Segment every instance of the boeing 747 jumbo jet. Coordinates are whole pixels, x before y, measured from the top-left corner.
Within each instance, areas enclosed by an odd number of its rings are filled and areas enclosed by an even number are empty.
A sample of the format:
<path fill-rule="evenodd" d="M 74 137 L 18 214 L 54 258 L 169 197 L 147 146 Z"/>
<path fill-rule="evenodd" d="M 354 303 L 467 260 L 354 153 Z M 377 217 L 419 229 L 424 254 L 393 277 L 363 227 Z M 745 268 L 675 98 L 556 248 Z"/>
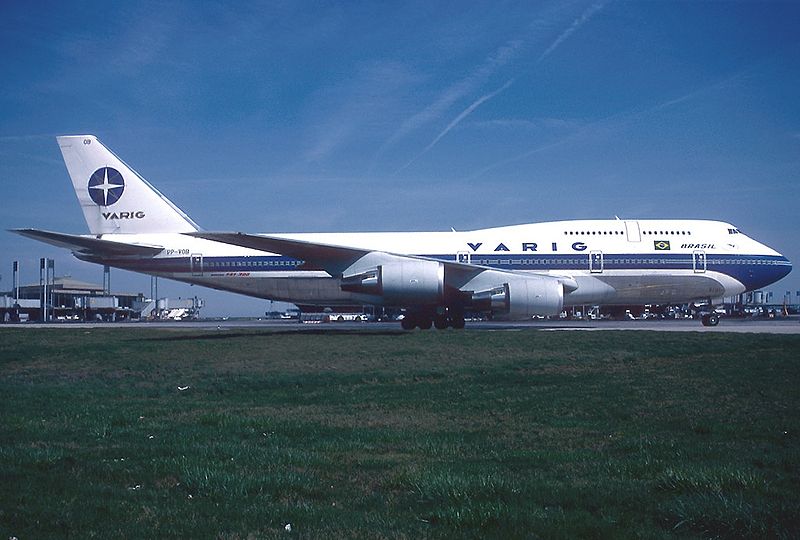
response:
<path fill-rule="evenodd" d="M 711 307 L 725 297 L 760 288 L 779 280 L 791 271 L 791 263 L 777 251 L 757 242 L 729 223 L 701 220 L 582 220 L 525 224 L 469 231 L 294 234 L 255 234 L 203 231 L 181 210 L 109 150 L 93 135 L 59 136 L 57 140 L 91 234 L 77 235 L 31 229 L 16 229 L 19 234 L 71 250 L 81 260 L 261 298 L 312 306 L 371 305 L 405 308 L 406 316 L 402 322 L 403 328 L 463 328 L 465 311 L 490 313 L 495 319 L 520 320 L 559 314 L 565 306 L 696 303 L 705 307 L 700 314 L 704 325 L 717 325 L 718 319 Z"/>

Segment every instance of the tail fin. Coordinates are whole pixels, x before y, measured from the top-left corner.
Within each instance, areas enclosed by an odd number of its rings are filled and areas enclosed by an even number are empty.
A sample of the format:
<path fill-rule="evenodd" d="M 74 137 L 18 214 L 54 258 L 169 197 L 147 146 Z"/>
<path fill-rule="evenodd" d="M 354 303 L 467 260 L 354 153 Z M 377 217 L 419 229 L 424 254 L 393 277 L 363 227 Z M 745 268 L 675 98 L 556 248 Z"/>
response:
<path fill-rule="evenodd" d="M 138 174 L 110 151 L 95 136 L 89 135 L 63 136 L 57 138 L 65 163 L 90 231 L 93 235 L 112 234 L 187 232 L 198 231 L 199 227 L 182 211 Z"/>

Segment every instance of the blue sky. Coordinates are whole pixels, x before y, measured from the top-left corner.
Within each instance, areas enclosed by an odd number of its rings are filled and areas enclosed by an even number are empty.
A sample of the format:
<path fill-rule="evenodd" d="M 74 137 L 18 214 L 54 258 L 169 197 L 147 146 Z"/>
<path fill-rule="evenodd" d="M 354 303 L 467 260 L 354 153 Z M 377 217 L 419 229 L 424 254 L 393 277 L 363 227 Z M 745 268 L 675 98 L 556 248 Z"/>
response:
<path fill-rule="evenodd" d="M 800 264 L 800 4 L 793 2 L 401 2 L 262 2 L 5 2 L 0 5 L 0 158 L 1 228 L 32 227 L 78 233 L 87 231 L 54 139 L 59 134 L 95 134 L 206 229 L 275 232 L 466 229 L 528 222 L 580 218 L 706 218 L 730 221 Z M 21 260 L 24 282 L 36 282 L 38 257 L 55 257 L 58 273 L 101 283 L 101 270 L 62 251 L 4 232 L 0 234 L 0 289 L 10 289 L 12 260 Z M 207 300 L 206 315 L 260 315 L 268 302 L 160 281 L 160 293 L 174 296 L 199 295 Z M 149 278 L 116 270 L 111 281 L 117 290 L 149 291 Z M 800 290 L 800 272 L 771 287 L 776 296 Z"/>

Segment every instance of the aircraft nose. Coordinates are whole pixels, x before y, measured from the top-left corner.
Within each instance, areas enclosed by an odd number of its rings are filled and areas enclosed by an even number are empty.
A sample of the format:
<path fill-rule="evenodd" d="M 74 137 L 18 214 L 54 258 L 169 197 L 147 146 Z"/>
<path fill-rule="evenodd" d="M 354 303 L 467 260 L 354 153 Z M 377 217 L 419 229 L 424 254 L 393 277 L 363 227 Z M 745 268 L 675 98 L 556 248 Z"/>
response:
<path fill-rule="evenodd" d="M 755 290 L 772 284 L 778 281 L 790 273 L 792 269 L 792 265 L 788 259 L 782 255 L 773 258 L 765 264 L 759 264 L 751 266 L 748 270 L 744 283 L 748 290 Z"/>
<path fill-rule="evenodd" d="M 774 265 L 769 268 L 769 283 L 764 284 L 767 285 L 776 282 L 788 275 L 792 269 L 792 264 L 785 256 L 781 256 L 775 261 Z"/>
<path fill-rule="evenodd" d="M 776 279 L 776 281 L 783 278 L 790 273 L 792 269 L 792 265 L 788 258 L 781 256 L 779 260 L 779 275 Z"/>

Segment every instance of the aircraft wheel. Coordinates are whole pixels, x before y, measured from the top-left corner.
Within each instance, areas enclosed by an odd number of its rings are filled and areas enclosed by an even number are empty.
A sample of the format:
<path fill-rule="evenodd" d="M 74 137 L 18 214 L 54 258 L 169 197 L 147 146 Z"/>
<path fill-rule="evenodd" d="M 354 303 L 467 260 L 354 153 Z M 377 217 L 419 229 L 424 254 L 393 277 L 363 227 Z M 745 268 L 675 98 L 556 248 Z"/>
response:
<path fill-rule="evenodd" d="M 445 315 L 437 315 L 433 321 L 434 327 L 439 330 L 447 329 L 448 325 L 448 321 Z"/>
<path fill-rule="evenodd" d="M 465 320 L 463 316 L 461 315 L 457 315 L 459 316 L 454 316 L 451 320 L 451 324 L 452 328 L 457 329 L 463 329 L 465 326 Z"/>

